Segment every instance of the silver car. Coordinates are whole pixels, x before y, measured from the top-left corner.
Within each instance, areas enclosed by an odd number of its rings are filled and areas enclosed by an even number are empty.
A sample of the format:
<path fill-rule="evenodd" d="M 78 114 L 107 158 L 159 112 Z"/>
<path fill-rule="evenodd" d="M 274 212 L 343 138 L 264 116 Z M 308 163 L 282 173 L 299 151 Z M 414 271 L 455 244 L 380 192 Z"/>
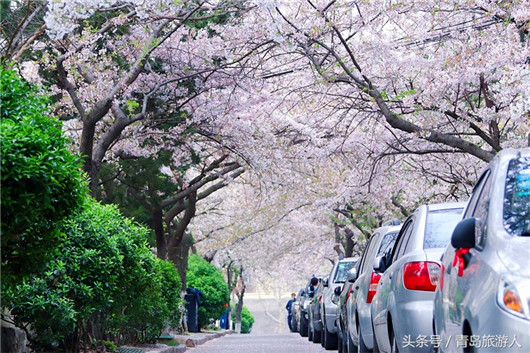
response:
<path fill-rule="evenodd" d="M 374 260 L 378 257 L 389 257 L 391 253 L 401 226 L 384 226 L 376 229 L 371 236 L 361 257 L 358 269 L 353 275 L 354 282 L 351 293 L 346 303 L 347 323 L 346 343 L 348 353 L 357 352 L 367 352 L 372 350 L 374 346 L 373 341 L 373 334 L 370 307 L 377 288 L 381 275 L 373 269 Z"/>
<path fill-rule="evenodd" d="M 444 254 L 441 280 L 434 299 L 434 336 L 441 352 L 530 352 L 530 147 L 519 150 L 502 150 L 491 162 L 475 186 L 463 219 L 454 230 L 451 242 Z"/>
<path fill-rule="evenodd" d="M 336 262 L 329 275 L 328 279 L 323 279 L 323 285 L 324 289 L 320 306 L 322 325 L 321 336 L 320 341 L 323 347 L 329 350 L 338 348 L 338 341 L 336 321 L 337 313 L 337 303 L 332 301 L 334 294 L 335 288 L 340 287 L 346 282 L 348 273 L 356 264 L 359 259 L 358 257 L 347 257 Z"/>
<path fill-rule="evenodd" d="M 453 229 L 461 218 L 465 203 L 450 203 L 448 204 L 424 205 L 420 207 L 410 216 L 406 219 L 400 231 L 390 259 L 380 258 L 374 268 L 378 272 L 385 270 L 382 276 L 371 306 L 371 314 L 375 340 L 374 345 L 382 352 L 429 352 L 432 348 L 428 339 L 432 333 L 432 317 L 434 292 L 441 272 L 440 258 L 450 239 Z"/>

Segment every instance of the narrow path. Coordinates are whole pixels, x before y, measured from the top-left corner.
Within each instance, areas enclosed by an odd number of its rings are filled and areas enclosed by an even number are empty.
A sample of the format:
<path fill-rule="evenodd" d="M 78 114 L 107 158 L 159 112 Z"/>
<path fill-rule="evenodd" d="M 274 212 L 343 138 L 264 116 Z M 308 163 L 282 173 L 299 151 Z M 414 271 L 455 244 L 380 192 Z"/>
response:
<path fill-rule="evenodd" d="M 276 353 L 306 353 L 327 352 L 320 344 L 313 343 L 296 333 L 288 333 L 286 334 L 244 334 L 240 335 L 234 334 L 229 335 L 209 341 L 195 348 L 188 348 L 187 352 L 194 353 L 267 353 L 271 352 Z"/>

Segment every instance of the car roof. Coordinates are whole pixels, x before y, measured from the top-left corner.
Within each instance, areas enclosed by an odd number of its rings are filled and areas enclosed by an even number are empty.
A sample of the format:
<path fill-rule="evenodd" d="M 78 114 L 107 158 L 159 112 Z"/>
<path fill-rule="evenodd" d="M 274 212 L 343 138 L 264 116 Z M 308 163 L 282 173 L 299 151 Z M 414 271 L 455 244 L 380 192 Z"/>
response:
<path fill-rule="evenodd" d="M 463 208 L 465 207 L 467 202 L 451 202 L 449 203 L 444 203 L 430 204 L 426 205 L 429 211 L 433 211 L 440 210 L 456 208 Z"/>
<path fill-rule="evenodd" d="M 530 156 L 530 147 L 527 147 L 518 149 L 514 148 L 509 148 L 501 150 L 494 158 L 495 159 L 512 159 L 516 158 L 520 156 Z"/>
<path fill-rule="evenodd" d="M 344 258 L 338 261 L 339 262 L 351 262 L 358 261 L 359 259 L 359 257 L 348 257 Z"/>

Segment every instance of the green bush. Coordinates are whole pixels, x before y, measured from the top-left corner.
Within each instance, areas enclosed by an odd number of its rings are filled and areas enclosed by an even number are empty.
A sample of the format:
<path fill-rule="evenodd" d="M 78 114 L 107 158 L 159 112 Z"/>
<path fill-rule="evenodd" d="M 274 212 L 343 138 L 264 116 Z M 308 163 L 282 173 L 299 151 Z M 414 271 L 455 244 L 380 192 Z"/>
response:
<path fill-rule="evenodd" d="M 165 326 L 180 322 L 180 278 L 172 265 L 155 257 L 146 246 L 146 229 L 123 217 L 114 206 L 105 206 L 88 199 L 82 210 L 63 223 L 61 229 L 65 236 L 54 260 L 48 263 L 43 275 L 28 279 L 14 288 L 3 293 L 2 305 L 8 304 L 18 326 L 31 325 L 30 341 L 37 351 L 55 348 L 78 352 L 80 343 L 90 344 L 107 340 L 119 343 L 155 340 Z"/>
<path fill-rule="evenodd" d="M 221 271 L 197 255 L 191 255 L 188 262 L 187 281 L 187 286 L 201 290 L 204 296 L 199 307 L 199 324 L 200 328 L 204 328 L 214 321 L 219 319 L 225 311 L 224 304 L 229 302 L 230 293 Z"/>
<path fill-rule="evenodd" d="M 72 213 L 82 202 L 87 193 L 86 182 L 81 171 L 80 158 L 71 154 L 68 149 L 68 141 L 62 133 L 60 121 L 47 115 L 47 99 L 37 93 L 36 89 L 23 81 L 15 71 L 0 67 L 0 98 L 1 182 L 1 210 L 2 287 L 19 282 L 21 278 L 30 274 L 43 265 L 61 240 L 61 234 L 55 230 L 55 223 Z"/>
<path fill-rule="evenodd" d="M 251 314 L 247 307 L 243 306 L 242 308 L 241 317 L 241 333 L 250 333 L 254 322 L 255 320 L 254 316 Z M 232 305 L 232 323 L 233 329 L 235 328 L 236 314 L 235 305 Z"/>

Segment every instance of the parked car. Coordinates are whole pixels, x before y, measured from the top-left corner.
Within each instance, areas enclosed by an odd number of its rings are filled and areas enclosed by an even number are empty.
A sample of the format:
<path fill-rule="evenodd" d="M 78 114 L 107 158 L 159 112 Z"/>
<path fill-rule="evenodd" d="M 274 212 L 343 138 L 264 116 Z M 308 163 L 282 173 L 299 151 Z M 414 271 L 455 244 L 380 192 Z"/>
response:
<path fill-rule="evenodd" d="M 530 352 L 530 147 L 519 150 L 503 150 L 492 160 L 476 184 L 461 222 L 455 228 L 449 245 L 444 253 L 441 279 L 434 298 L 434 335 L 439 338 L 439 352 Z"/>
<path fill-rule="evenodd" d="M 321 343 L 321 334 L 323 325 L 322 320 L 320 305 L 325 288 L 322 284 L 323 282 L 328 280 L 329 277 L 325 276 L 319 283 L 317 287 L 316 287 L 312 296 L 307 310 L 308 314 L 308 339 L 316 343 Z"/>
<path fill-rule="evenodd" d="M 390 258 L 379 258 L 374 268 L 376 272 L 383 273 L 371 305 L 371 314 L 375 341 L 374 346 L 384 352 L 427 352 L 431 350 L 431 344 L 427 339 L 432 333 L 432 319 L 434 293 L 440 274 L 440 258 L 450 239 L 454 227 L 461 218 L 465 203 L 450 203 L 448 204 L 424 205 L 420 207 L 410 216 L 406 219 L 399 233 Z M 418 344 L 411 345 L 417 339 Z"/>
<path fill-rule="evenodd" d="M 355 280 L 360 262 L 359 260 L 354 268 L 348 271 L 347 280 L 343 286 L 335 288 L 334 292 L 335 296 L 331 300 L 337 304 L 336 326 L 337 328 L 337 337 L 338 343 L 337 348 L 339 353 L 343 353 L 347 351 L 347 308 L 346 304 L 351 294 L 351 290 L 353 285 L 353 281 Z"/>
<path fill-rule="evenodd" d="M 376 258 L 388 258 L 392 251 L 401 227 L 402 226 L 384 226 L 376 229 L 370 238 L 361 257 L 360 263 L 356 270 L 351 275 L 351 280 L 355 281 L 353 284 L 351 294 L 346 304 L 347 319 L 346 326 L 346 335 L 347 353 L 357 352 L 371 352 L 374 346 L 372 325 L 370 308 L 372 300 L 376 293 L 381 274 L 375 271 L 373 265 Z"/>
<path fill-rule="evenodd" d="M 291 332 L 298 332 L 299 330 L 299 319 L 297 319 L 297 315 L 299 318 L 299 313 L 298 315 L 299 310 L 301 297 L 302 297 L 304 293 L 304 288 L 300 289 L 292 304 L 291 309 Z"/>
<path fill-rule="evenodd" d="M 300 297 L 298 309 L 296 313 L 296 318 L 298 330 L 302 337 L 307 337 L 309 333 L 309 315 L 308 311 L 311 300 L 314 295 L 314 289 L 311 284 L 311 280 L 313 277 L 317 278 L 318 283 L 322 280 L 322 276 L 312 276 L 309 280 L 307 284 L 303 289 L 303 291 Z"/>
<path fill-rule="evenodd" d="M 355 266 L 359 259 L 358 257 L 347 257 L 336 262 L 327 279 L 324 279 L 322 283 L 323 285 L 322 299 L 319 303 L 322 323 L 322 329 L 320 332 L 321 336 L 320 341 L 323 347 L 329 350 L 338 348 L 338 341 L 336 321 L 337 313 L 337 304 L 332 301 L 335 288 L 341 287 L 347 281 L 348 272 Z"/>

